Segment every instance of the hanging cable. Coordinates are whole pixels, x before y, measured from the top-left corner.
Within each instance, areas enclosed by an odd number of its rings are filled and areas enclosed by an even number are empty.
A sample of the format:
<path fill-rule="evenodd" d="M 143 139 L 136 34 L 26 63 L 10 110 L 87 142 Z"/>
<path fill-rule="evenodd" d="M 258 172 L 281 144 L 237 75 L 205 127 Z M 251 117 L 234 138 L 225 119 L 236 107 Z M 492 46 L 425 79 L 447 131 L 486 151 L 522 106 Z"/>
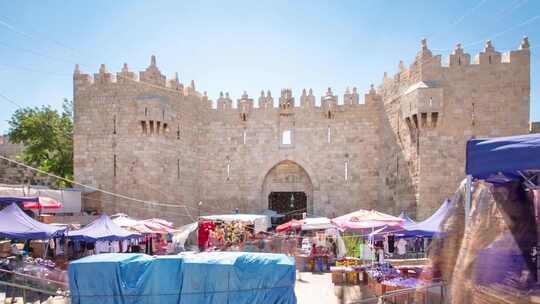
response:
<path fill-rule="evenodd" d="M 24 108 L 12 99 L 6 96 L 1 93 L 0 94 L 0 98 L 4 99 L 5 100 L 19 108 Z"/>
<path fill-rule="evenodd" d="M 87 185 L 65 178 L 45 171 L 25 164 L 7 157 L 0 155 L 0 159 L 2 159 L 33 171 L 55 178 L 78 186 L 103 193 L 120 198 L 137 202 L 145 204 L 152 206 L 171 207 L 180 208 L 195 208 L 190 206 L 184 205 L 180 205 L 161 203 L 142 200 L 124 195 L 112 192 L 95 187 Z"/>
<path fill-rule="evenodd" d="M 446 30 L 442 31 L 439 32 L 430 36 L 430 38 L 434 38 L 441 35 L 442 34 L 447 33 L 453 28 L 462 22 L 469 16 L 471 15 L 481 7 L 488 1 L 486 0 L 481 0 L 474 6 L 465 13 L 451 22 L 449 26 Z"/>

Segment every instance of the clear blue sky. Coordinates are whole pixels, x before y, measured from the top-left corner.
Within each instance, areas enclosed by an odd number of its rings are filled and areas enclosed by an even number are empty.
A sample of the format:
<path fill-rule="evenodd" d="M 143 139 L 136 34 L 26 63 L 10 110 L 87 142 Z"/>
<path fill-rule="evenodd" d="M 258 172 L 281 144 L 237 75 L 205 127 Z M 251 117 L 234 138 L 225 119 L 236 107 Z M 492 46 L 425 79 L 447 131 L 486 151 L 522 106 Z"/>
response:
<path fill-rule="evenodd" d="M 371 83 L 380 83 L 384 71 L 395 74 L 400 58 L 409 64 L 418 50 L 420 38 L 427 37 L 429 46 L 437 54 L 447 55 L 457 42 L 464 42 L 466 51 L 474 54 L 483 48 L 483 40 L 491 37 L 497 50 L 516 49 L 523 35 L 528 35 L 532 47 L 532 120 L 540 120 L 539 82 L 540 46 L 540 16 L 540 1 L 530 0 L 418 1 L 136 1 L 17 1 L 0 0 L 0 92 L 22 106 L 35 106 L 46 104 L 59 108 L 63 98 L 72 98 L 72 73 L 75 63 L 80 63 L 84 72 L 95 73 L 101 63 L 106 63 L 110 71 L 117 72 L 126 61 L 134 71 L 148 66 L 150 55 L 156 54 L 158 67 L 169 77 L 177 70 L 183 83 L 195 79 L 198 90 L 206 90 L 214 101 L 221 90 L 228 91 L 237 99 L 245 89 L 252 96 L 257 96 L 261 89 L 270 89 L 275 97 L 283 87 L 290 87 L 297 97 L 303 87 L 312 88 L 318 97 L 330 86 L 341 96 L 347 86 L 356 86 L 364 93 Z M 0 97 L 0 133 L 7 132 L 7 121 L 17 107 Z"/>

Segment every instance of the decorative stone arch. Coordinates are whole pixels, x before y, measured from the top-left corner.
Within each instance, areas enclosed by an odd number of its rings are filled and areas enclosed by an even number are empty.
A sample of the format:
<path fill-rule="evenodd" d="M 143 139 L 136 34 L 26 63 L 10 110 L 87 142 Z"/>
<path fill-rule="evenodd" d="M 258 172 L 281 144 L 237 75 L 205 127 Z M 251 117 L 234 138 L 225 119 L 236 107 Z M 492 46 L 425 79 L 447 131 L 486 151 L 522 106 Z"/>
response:
<path fill-rule="evenodd" d="M 306 162 L 293 157 L 287 157 L 283 159 L 275 159 L 269 160 L 264 164 L 263 169 L 257 180 L 257 185 L 260 185 L 260 201 L 262 209 L 266 209 L 269 207 L 268 196 L 274 190 L 267 179 L 267 178 L 273 171 L 276 168 L 280 165 L 286 163 L 292 163 L 296 165 L 304 172 L 308 180 L 301 192 L 305 192 L 307 199 L 307 209 L 308 213 L 313 213 L 314 208 L 314 204 L 316 201 L 315 197 L 319 190 L 319 182 L 311 166 Z"/>

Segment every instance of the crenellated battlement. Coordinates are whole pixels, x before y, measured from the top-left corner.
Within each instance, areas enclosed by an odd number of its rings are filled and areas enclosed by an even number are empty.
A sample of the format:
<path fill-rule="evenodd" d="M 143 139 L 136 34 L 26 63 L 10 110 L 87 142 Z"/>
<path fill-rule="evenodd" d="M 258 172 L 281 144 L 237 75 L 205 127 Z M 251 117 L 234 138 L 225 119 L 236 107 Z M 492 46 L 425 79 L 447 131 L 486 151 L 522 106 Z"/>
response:
<path fill-rule="evenodd" d="M 303 89 L 301 95 L 296 99 L 292 89 L 288 88 L 280 90 L 280 96 L 275 103 L 270 90 L 266 91 L 262 90 L 256 102 L 249 95 L 246 91 L 235 101 L 227 91 L 225 94 L 221 91 L 219 97 L 216 101 L 216 105 L 210 109 L 217 113 L 228 113 L 232 115 L 238 115 L 238 122 L 251 120 L 251 116 L 260 117 L 266 113 L 272 113 L 283 116 L 287 116 L 304 113 L 317 113 L 321 118 L 330 119 L 334 119 L 338 113 L 357 113 L 375 111 L 381 110 L 376 106 L 382 103 L 382 96 L 378 95 L 372 84 L 370 89 L 361 100 L 356 86 L 351 91 L 348 87 L 341 97 L 335 94 L 330 87 L 320 98 L 320 103 L 316 102 L 317 98 L 313 92 L 313 89 Z"/>
<path fill-rule="evenodd" d="M 521 67 L 530 65 L 530 54 L 528 37 L 524 37 L 522 40 L 518 49 L 509 51 L 502 53 L 497 51 L 490 40 L 486 41 L 483 51 L 475 55 L 474 57 L 464 51 L 462 44 L 458 43 L 452 52 L 448 57 L 446 63 L 443 63 L 441 55 L 433 55 L 431 51 L 428 47 L 426 38 L 421 40 L 421 48 L 414 60 L 409 66 L 406 66 L 403 60 L 399 61 L 397 73 L 390 77 L 387 72 L 384 72 L 382 84 L 378 88 L 379 91 L 384 91 L 393 95 L 402 93 L 403 87 L 423 81 L 437 81 L 444 77 L 444 73 L 452 72 L 467 73 L 467 68 L 471 69 L 486 68 L 495 68 L 500 65 L 514 65 Z"/>
<path fill-rule="evenodd" d="M 79 64 L 75 66 L 73 77 L 75 91 L 84 90 L 90 88 L 95 88 L 99 89 L 104 86 L 109 86 L 114 85 L 118 86 L 123 85 L 145 85 L 150 88 L 163 89 L 185 96 L 196 96 L 202 98 L 204 95 L 196 91 L 194 82 L 192 79 L 190 86 L 185 86 L 181 83 L 177 71 L 171 79 L 167 80 L 167 77 L 161 73 L 156 63 L 156 57 L 152 55 L 150 61 L 150 65 L 143 71 L 139 71 L 138 74 L 129 70 L 128 64 L 124 63 L 121 71 L 114 74 L 109 72 L 105 64 L 101 64 L 97 73 L 91 74 L 82 73 Z"/>

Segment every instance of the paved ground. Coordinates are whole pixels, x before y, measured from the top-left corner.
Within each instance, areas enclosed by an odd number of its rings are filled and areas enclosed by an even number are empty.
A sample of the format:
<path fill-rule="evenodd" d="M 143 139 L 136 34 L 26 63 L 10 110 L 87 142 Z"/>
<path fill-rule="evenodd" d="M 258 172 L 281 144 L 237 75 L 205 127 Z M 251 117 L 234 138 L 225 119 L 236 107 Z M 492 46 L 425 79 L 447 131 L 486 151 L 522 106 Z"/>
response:
<path fill-rule="evenodd" d="M 370 297 L 365 286 L 357 286 L 335 287 L 331 281 L 331 274 L 327 273 L 319 274 L 315 274 L 304 272 L 300 276 L 301 280 L 298 280 L 298 273 L 295 291 L 298 300 L 298 304 L 338 304 L 353 303 L 357 300 L 368 297 Z M 364 304 L 371 304 L 371 302 L 367 302 Z M 376 304 L 376 300 L 372 302 Z M 341 295 L 344 297 L 337 297 Z"/>

